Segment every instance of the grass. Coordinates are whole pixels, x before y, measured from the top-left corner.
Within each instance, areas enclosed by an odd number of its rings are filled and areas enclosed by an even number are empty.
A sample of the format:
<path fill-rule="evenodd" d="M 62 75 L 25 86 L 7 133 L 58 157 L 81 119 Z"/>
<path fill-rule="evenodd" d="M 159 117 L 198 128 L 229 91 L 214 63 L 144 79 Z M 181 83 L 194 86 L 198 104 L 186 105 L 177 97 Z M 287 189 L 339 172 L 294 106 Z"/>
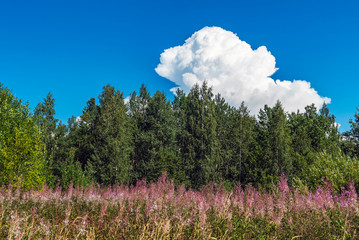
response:
<path fill-rule="evenodd" d="M 87 188 L 74 187 L 70 186 L 68 190 L 62 192 L 61 187 L 52 190 L 43 185 L 42 190 L 22 192 L 9 186 L 0 188 L 0 239 L 358 239 L 359 216 L 358 197 L 352 184 L 340 194 L 333 192 L 329 184 L 323 186 L 312 192 L 301 193 L 297 190 L 289 188 L 283 175 L 275 192 L 260 192 L 250 186 L 243 188 L 237 186 L 231 191 L 226 191 L 222 185 L 211 184 L 205 187 L 200 191 L 186 190 L 181 186 L 176 188 L 171 180 L 163 175 L 156 183 L 150 184 L 140 181 L 134 186 L 119 186 L 107 187 L 91 186 Z"/>

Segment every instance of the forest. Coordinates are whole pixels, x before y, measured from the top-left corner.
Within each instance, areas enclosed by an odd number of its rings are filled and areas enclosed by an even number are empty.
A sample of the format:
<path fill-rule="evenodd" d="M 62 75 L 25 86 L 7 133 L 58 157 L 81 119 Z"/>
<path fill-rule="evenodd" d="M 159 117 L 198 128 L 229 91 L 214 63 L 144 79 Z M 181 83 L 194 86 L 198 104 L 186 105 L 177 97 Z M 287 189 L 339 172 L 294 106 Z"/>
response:
<path fill-rule="evenodd" d="M 65 124 L 56 119 L 55 100 L 50 92 L 31 112 L 28 104 L 17 98 L 13 92 L 0 84 L 0 183 L 5 186 L 11 185 L 27 189 L 39 189 L 44 183 L 51 188 L 60 185 L 65 189 L 71 184 L 75 186 L 88 186 L 94 183 L 103 186 L 134 184 L 139 180 L 144 179 L 149 183 L 154 182 L 165 172 L 176 186 L 183 185 L 187 188 L 198 189 L 211 183 L 223 183 L 227 189 L 232 189 L 237 183 L 243 186 L 250 184 L 258 189 L 269 190 L 276 186 L 282 173 L 286 176 L 291 187 L 306 190 L 315 189 L 325 181 L 330 181 L 335 190 L 339 190 L 350 182 L 359 183 L 359 113 L 350 120 L 351 130 L 343 133 L 339 132 L 333 115 L 325 103 L 319 110 L 313 105 L 307 106 L 304 112 L 286 112 L 279 101 L 273 106 L 264 105 L 257 116 L 250 112 L 243 102 L 240 107 L 232 107 L 219 95 L 214 95 L 211 89 L 205 81 L 202 86 L 194 85 L 188 94 L 178 89 L 172 102 L 165 93 L 158 91 L 152 95 L 143 84 L 138 92 L 134 91 L 126 102 L 122 92 L 109 85 L 105 86 L 99 96 L 88 100 L 81 116 L 73 116 Z"/>
<path fill-rule="evenodd" d="M 187 95 L 179 89 L 171 102 L 164 92 L 150 93 L 144 85 L 125 100 L 123 94 L 110 85 L 105 86 L 98 98 L 89 98 L 81 116 L 71 117 L 66 124 L 56 119 L 55 100 L 50 92 L 33 110 L 6 87 L 0 86 L 0 239 L 9 239 L 229 239 L 359 239 L 359 204 L 357 191 L 359 182 L 359 112 L 350 121 L 350 131 L 341 133 L 326 103 L 319 109 L 312 105 L 306 107 L 304 112 L 286 112 L 279 101 L 273 106 L 264 106 L 257 116 L 251 114 L 243 102 L 239 108 L 231 106 L 219 95 L 214 96 L 210 87 L 205 83 L 193 87 Z"/>

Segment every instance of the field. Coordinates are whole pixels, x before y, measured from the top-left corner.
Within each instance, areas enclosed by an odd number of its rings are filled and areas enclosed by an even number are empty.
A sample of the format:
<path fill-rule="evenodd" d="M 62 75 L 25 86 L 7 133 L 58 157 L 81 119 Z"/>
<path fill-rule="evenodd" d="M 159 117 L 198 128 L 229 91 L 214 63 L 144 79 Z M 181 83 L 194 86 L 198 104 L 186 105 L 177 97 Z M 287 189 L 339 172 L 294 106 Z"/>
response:
<path fill-rule="evenodd" d="M 157 183 L 149 184 L 140 181 L 134 186 L 115 186 L 111 188 L 92 186 L 85 188 L 75 188 L 71 186 L 68 190 L 64 191 L 59 187 L 55 189 L 50 189 L 45 186 L 40 190 L 23 192 L 17 189 L 7 188 L 0 188 L 0 239 L 297 239 L 355 239 L 359 238 L 357 230 L 359 226 L 358 197 L 354 187 L 350 186 L 339 194 L 335 194 L 328 183 L 312 192 L 302 192 L 288 187 L 286 179 L 283 175 L 278 185 L 272 192 L 260 192 L 250 186 L 243 188 L 237 186 L 231 191 L 226 191 L 222 185 L 211 184 L 198 191 L 176 187 L 166 176 L 162 176 Z"/>

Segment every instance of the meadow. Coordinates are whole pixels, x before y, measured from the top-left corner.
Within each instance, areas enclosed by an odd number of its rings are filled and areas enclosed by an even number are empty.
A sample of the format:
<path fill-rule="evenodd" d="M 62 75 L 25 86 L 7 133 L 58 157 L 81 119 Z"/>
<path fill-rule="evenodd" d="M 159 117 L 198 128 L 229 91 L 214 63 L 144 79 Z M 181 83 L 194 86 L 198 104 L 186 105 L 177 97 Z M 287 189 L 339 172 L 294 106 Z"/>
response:
<path fill-rule="evenodd" d="M 334 192 L 329 182 L 324 184 L 314 191 L 308 192 L 288 188 L 286 177 L 281 175 L 279 183 L 272 191 L 258 191 L 249 184 L 243 188 L 238 185 L 231 190 L 226 190 L 222 184 L 208 184 L 198 191 L 176 185 L 165 174 L 155 183 L 148 184 L 139 180 L 135 186 L 124 185 L 109 187 L 94 186 L 86 187 L 70 187 L 65 191 L 59 186 L 52 190 L 45 185 L 39 190 L 22 191 L 18 188 L 14 190 L 11 186 L 0 188 L 0 239 L 354 239 L 358 239 L 359 215 L 358 196 L 353 185 L 350 185 L 339 193 Z"/>

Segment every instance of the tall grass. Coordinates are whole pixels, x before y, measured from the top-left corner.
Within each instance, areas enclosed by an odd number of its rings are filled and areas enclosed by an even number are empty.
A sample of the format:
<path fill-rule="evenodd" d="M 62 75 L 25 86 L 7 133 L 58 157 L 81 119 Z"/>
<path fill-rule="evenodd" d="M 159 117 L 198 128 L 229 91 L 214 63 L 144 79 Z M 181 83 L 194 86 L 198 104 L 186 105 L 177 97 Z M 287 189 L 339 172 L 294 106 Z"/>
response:
<path fill-rule="evenodd" d="M 134 186 L 120 186 L 106 187 L 92 186 L 85 188 L 70 186 L 67 191 L 62 191 L 60 187 L 51 190 L 45 186 L 39 191 L 28 191 L 22 192 L 18 189 L 0 187 L 0 239 L 290 239 L 294 238 L 313 239 L 354 239 L 359 238 L 357 231 L 359 226 L 358 197 L 352 184 L 340 194 L 335 194 L 329 184 L 323 186 L 312 192 L 301 193 L 297 190 L 288 188 L 285 176 L 281 176 L 280 181 L 274 192 L 260 192 L 249 185 L 244 188 L 237 186 L 231 191 L 226 191 L 222 185 L 211 184 L 205 187 L 200 191 L 188 190 L 181 186 L 176 188 L 171 180 L 164 175 L 156 183 L 148 184 L 141 180 Z"/>

